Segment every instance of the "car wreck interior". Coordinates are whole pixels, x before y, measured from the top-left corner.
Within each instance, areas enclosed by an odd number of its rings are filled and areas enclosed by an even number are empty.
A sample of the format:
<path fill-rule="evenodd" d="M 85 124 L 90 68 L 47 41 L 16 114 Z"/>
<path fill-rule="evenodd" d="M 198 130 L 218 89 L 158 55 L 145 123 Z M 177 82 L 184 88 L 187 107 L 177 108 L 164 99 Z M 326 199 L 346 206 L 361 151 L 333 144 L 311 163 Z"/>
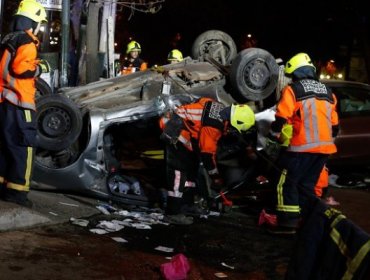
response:
<path fill-rule="evenodd" d="M 158 117 L 146 119 L 141 119 L 133 122 L 119 123 L 109 126 L 105 132 L 104 141 L 111 141 L 111 144 L 103 145 L 110 150 L 105 153 L 107 167 L 110 173 L 107 179 L 108 187 L 112 194 L 119 196 L 127 196 L 129 197 L 133 195 L 146 197 L 150 200 L 158 198 L 160 194 L 161 189 L 164 189 L 166 184 L 165 179 L 164 143 L 160 139 L 160 130 Z M 118 161 L 118 168 L 108 166 L 112 160 L 112 166 Z"/>

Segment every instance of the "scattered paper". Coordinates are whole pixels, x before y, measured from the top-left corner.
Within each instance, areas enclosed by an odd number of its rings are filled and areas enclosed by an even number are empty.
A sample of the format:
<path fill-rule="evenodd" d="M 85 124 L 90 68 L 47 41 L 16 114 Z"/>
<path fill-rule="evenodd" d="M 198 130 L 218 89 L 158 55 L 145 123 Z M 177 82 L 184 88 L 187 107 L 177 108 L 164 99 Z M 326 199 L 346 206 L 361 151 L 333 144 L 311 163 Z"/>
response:
<path fill-rule="evenodd" d="M 95 207 L 101 212 L 106 215 L 110 215 L 110 212 L 103 206 L 100 205 Z"/>
<path fill-rule="evenodd" d="M 172 248 L 167 247 L 163 246 L 157 246 L 157 247 L 153 249 L 164 252 L 170 253 L 174 252 L 174 249 Z"/>
<path fill-rule="evenodd" d="M 71 223 L 75 225 L 80 225 L 78 226 L 86 227 L 89 223 L 89 221 L 87 220 L 82 219 L 78 219 L 71 217 L 70 220 Z"/>
<path fill-rule="evenodd" d="M 223 266 L 231 269 L 235 269 L 235 267 L 233 266 L 227 265 L 226 263 L 222 262 L 221 265 Z"/>
<path fill-rule="evenodd" d="M 212 211 L 210 211 L 208 215 L 211 216 L 220 216 L 220 212 Z"/>
<path fill-rule="evenodd" d="M 119 237 L 112 237 L 113 240 L 120 243 L 127 243 L 128 241 L 123 238 Z"/>
<path fill-rule="evenodd" d="M 151 229 L 151 226 L 146 224 L 140 223 L 132 223 L 131 226 L 137 229 Z"/>
<path fill-rule="evenodd" d="M 98 234 L 106 234 L 109 232 L 103 229 L 92 228 L 94 229 L 90 229 L 90 232 Z"/>
<path fill-rule="evenodd" d="M 221 272 L 218 272 L 214 274 L 217 278 L 227 278 L 228 277 L 225 273 Z"/>
<path fill-rule="evenodd" d="M 110 232 L 114 232 L 119 231 L 125 227 L 121 225 L 113 222 L 107 221 L 100 221 L 98 225 L 96 226 Z"/>

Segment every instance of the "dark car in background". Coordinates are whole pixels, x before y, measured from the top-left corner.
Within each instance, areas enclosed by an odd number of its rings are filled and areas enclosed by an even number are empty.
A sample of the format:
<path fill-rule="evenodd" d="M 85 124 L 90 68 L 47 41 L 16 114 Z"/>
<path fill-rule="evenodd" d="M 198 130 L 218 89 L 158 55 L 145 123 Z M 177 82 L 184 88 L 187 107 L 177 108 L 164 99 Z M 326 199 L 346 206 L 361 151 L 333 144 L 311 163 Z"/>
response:
<path fill-rule="evenodd" d="M 338 152 L 330 157 L 329 166 L 332 172 L 345 173 L 355 172 L 362 173 L 370 172 L 370 85 L 357 82 L 334 80 L 323 80 L 323 82 L 331 88 L 335 94 L 338 100 L 337 110 L 340 122 L 340 130 L 335 142 L 337 146 Z"/>

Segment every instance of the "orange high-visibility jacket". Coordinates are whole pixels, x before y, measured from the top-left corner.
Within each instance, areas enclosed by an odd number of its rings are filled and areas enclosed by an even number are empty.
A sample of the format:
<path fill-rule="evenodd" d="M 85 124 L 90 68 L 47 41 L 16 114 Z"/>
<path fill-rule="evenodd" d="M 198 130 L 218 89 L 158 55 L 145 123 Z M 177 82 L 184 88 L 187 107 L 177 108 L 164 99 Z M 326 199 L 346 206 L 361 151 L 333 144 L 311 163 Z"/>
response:
<path fill-rule="evenodd" d="M 130 60 L 126 58 L 125 59 L 121 68 L 121 74 L 124 75 L 130 74 L 139 71 L 143 71 L 147 69 L 148 67 L 146 62 L 139 58 L 137 58 L 132 62 L 130 62 Z"/>
<path fill-rule="evenodd" d="M 281 98 L 277 105 L 276 117 L 285 119 L 289 123 L 293 124 L 293 136 L 287 151 L 331 154 L 336 152 L 336 148 L 332 134 L 332 127 L 338 125 L 338 117 L 336 109 L 336 105 L 337 101 L 335 95 L 323 84 L 318 81 L 309 79 L 304 79 L 291 84 L 287 86 L 283 89 Z"/>
<path fill-rule="evenodd" d="M 216 174 L 218 171 L 216 165 L 216 154 L 218 141 L 222 135 L 226 128 L 227 123 L 222 120 L 219 113 L 226 106 L 210 98 L 201 98 L 193 103 L 184 105 L 177 108 L 175 112 L 183 121 L 184 127 L 181 131 L 178 140 L 187 148 L 192 151 L 193 151 L 197 148 L 192 146 L 193 144 L 192 139 L 197 140 L 204 165 L 209 174 Z"/>
<path fill-rule="evenodd" d="M 39 60 L 37 58 L 37 49 L 39 42 L 29 29 L 28 31 L 21 31 L 10 33 L 4 38 L 2 47 L 4 48 L 0 60 L 0 102 L 3 102 L 5 99 L 14 104 L 23 108 L 35 110 L 35 95 L 36 91 L 35 82 L 35 77 L 39 76 L 41 73 L 40 67 L 38 67 Z"/>

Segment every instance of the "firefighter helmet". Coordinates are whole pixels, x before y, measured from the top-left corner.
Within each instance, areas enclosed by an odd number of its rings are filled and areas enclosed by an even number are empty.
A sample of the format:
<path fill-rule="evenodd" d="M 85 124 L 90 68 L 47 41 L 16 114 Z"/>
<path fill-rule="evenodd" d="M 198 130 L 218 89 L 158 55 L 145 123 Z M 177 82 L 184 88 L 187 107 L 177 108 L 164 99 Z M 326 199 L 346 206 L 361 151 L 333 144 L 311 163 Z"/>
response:
<path fill-rule="evenodd" d="M 298 54 L 294 56 L 286 63 L 285 68 L 284 70 L 286 74 L 292 74 L 294 71 L 303 66 L 308 66 L 313 67 L 316 71 L 316 69 L 311 60 L 309 56 L 305 53 L 298 53 Z"/>
<path fill-rule="evenodd" d="M 168 61 L 174 61 L 179 62 L 183 60 L 183 56 L 181 52 L 177 49 L 174 49 L 170 51 L 167 58 Z"/>
<path fill-rule="evenodd" d="M 40 3 L 35 0 L 22 0 L 19 5 L 16 15 L 20 15 L 29 18 L 33 21 L 38 23 L 47 22 L 47 17 L 45 9 Z"/>
<path fill-rule="evenodd" d="M 135 41 L 132 41 L 128 43 L 127 47 L 126 54 L 129 54 L 131 52 L 136 51 L 140 53 L 141 51 L 141 47 L 139 43 Z"/>
<path fill-rule="evenodd" d="M 240 132 L 246 131 L 250 128 L 255 124 L 255 115 L 253 111 L 248 105 L 244 104 L 240 104 L 234 105 L 234 103 L 231 107 L 231 112 L 230 121 L 231 125 L 235 128 Z"/>

